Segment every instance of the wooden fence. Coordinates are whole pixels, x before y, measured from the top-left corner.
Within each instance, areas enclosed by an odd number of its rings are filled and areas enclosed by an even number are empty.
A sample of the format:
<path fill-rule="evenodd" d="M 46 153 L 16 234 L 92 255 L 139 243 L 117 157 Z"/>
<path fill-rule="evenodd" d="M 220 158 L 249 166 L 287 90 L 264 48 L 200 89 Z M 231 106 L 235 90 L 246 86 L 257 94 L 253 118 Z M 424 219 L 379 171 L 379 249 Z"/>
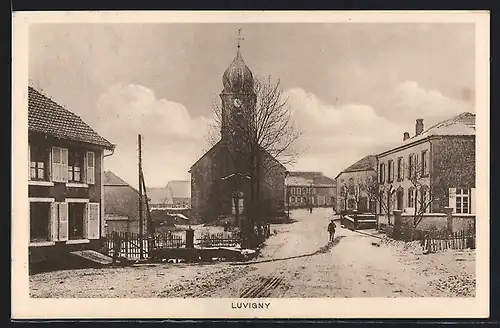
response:
<path fill-rule="evenodd" d="M 421 244 L 424 249 L 430 253 L 434 253 L 440 251 L 448 249 L 453 249 L 458 250 L 470 248 L 473 249 L 475 248 L 475 236 L 472 234 L 466 233 L 463 231 L 459 231 L 452 233 L 445 231 L 429 231 L 422 234 Z"/>
<path fill-rule="evenodd" d="M 240 244 L 241 240 L 239 234 L 232 232 L 222 232 L 218 233 L 205 233 L 195 240 L 195 245 L 199 247 L 234 247 L 239 244 Z"/>
<path fill-rule="evenodd" d="M 114 256 L 116 251 L 116 256 L 132 259 L 139 259 L 141 254 L 140 243 L 141 241 L 140 234 L 127 232 L 116 232 L 108 234 L 102 238 L 102 252 L 110 256 Z M 157 232 L 153 235 L 145 234 L 143 238 L 143 258 L 147 258 L 150 250 L 181 248 L 186 248 L 186 242 L 185 233 L 179 234 L 175 234 L 168 232 Z M 223 232 L 219 233 L 204 233 L 201 237 L 195 238 L 194 243 L 195 247 L 234 247 L 241 242 L 239 233 L 233 232 Z"/>
<path fill-rule="evenodd" d="M 141 251 L 140 247 L 141 239 L 139 233 L 123 232 L 116 232 L 108 234 L 102 238 L 102 247 L 103 253 L 113 256 L 116 251 L 119 256 L 131 259 L 139 259 Z M 158 232 L 153 235 L 146 235 L 142 238 L 143 248 L 143 257 L 147 257 L 149 253 L 149 248 L 174 248 L 185 247 L 185 240 L 181 235 L 177 235 L 166 232 Z"/>

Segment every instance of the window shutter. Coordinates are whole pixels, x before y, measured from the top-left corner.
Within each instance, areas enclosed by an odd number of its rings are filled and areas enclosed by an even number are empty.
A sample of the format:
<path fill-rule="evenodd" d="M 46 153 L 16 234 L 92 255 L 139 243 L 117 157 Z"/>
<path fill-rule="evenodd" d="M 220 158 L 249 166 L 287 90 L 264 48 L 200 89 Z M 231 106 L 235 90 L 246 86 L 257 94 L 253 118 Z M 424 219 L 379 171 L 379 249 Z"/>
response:
<path fill-rule="evenodd" d="M 58 241 L 58 203 L 52 202 L 50 208 L 50 231 L 51 241 Z"/>
<path fill-rule="evenodd" d="M 68 240 L 68 225 L 69 227 L 68 220 L 68 203 L 63 202 L 58 204 L 59 210 L 58 222 L 59 234 L 59 241 L 64 241 Z"/>
<path fill-rule="evenodd" d="M 29 144 L 28 149 L 28 180 L 31 180 L 31 159 L 30 157 L 31 153 L 31 149 Z"/>
<path fill-rule="evenodd" d="M 471 188 L 470 191 L 470 197 L 469 201 L 470 205 L 470 213 L 472 214 L 476 214 L 476 190 L 475 188 Z"/>
<path fill-rule="evenodd" d="M 449 202 L 448 206 L 452 208 L 453 209 L 453 213 L 456 213 L 456 188 L 449 188 Z"/>
<path fill-rule="evenodd" d="M 100 208 L 99 203 L 89 203 L 87 206 L 88 210 L 87 211 L 87 238 L 90 239 L 99 239 L 100 213 Z"/>
<path fill-rule="evenodd" d="M 61 149 L 56 147 L 52 147 L 52 180 L 55 182 L 62 182 L 61 171 Z"/>
<path fill-rule="evenodd" d="M 62 182 L 67 182 L 68 180 L 68 149 L 62 148 L 61 149 L 61 178 Z"/>
<path fill-rule="evenodd" d="M 88 184 L 94 184 L 95 182 L 95 153 L 93 152 L 87 152 L 86 155 L 86 179 Z"/>

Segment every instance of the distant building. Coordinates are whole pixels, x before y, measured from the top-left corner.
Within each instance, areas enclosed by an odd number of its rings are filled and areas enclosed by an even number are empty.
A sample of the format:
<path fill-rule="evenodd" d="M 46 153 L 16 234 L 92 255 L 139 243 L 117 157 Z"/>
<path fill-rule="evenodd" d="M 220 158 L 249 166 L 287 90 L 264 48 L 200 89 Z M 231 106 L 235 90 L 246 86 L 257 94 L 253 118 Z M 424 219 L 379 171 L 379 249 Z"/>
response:
<path fill-rule="evenodd" d="M 104 173 L 104 191 L 105 207 L 106 233 L 110 233 L 114 231 L 119 232 L 127 232 L 140 233 L 139 202 L 140 195 L 138 190 L 109 170 Z M 145 201 L 143 201 L 143 231 L 147 232 L 147 209 Z"/>
<path fill-rule="evenodd" d="M 294 172 L 290 172 L 285 181 L 288 203 L 291 208 L 320 207 L 332 207 L 335 203 L 335 180 L 326 176 L 321 172 Z"/>
<path fill-rule="evenodd" d="M 169 181 L 166 187 L 166 200 L 167 206 L 178 207 L 191 207 L 191 181 Z"/>
<path fill-rule="evenodd" d="M 153 187 L 147 188 L 147 194 L 150 199 L 150 203 L 153 208 L 190 208 L 191 185 L 191 181 L 169 181 L 166 187 Z"/>
<path fill-rule="evenodd" d="M 28 87 L 28 174 L 29 220 L 30 231 L 29 256 L 30 263 L 46 260 L 60 260 L 64 254 L 77 250 L 99 250 L 101 246 L 100 239 L 104 232 L 103 158 L 113 153 L 111 152 L 105 155 L 105 151 L 113 151 L 114 145 L 99 135 L 79 117 L 32 87 Z"/>
<path fill-rule="evenodd" d="M 220 95 L 224 119 L 221 129 L 221 139 L 190 167 L 189 172 L 191 176 L 191 205 L 193 219 L 208 222 L 216 220 L 220 217 L 235 217 L 237 212 L 240 220 L 244 221 L 250 201 L 250 190 L 249 167 L 242 162 L 243 157 L 241 146 L 243 142 L 244 134 L 242 129 L 231 131 L 225 122 L 242 122 L 238 126 L 249 126 L 249 122 L 243 122 L 242 110 L 249 111 L 255 110 L 257 96 L 254 91 L 254 81 L 252 73 L 245 64 L 238 48 L 237 53 L 233 61 L 223 74 L 223 89 Z M 263 165 L 258 182 L 261 181 L 259 193 L 261 205 L 259 209 L 261 218 L 277 215 L 279 211 L 284 209 L 285 183 L 285 167 L 264 149 L 259 149 Z"/>
<path fill-rule="evenodd" d="M 377 186 L 376 176 L 377 176 L 376 170 L 377 164 L 375 155 L 368 155 L 359 160 L 337 175 L 335 179 L 336 183 L 336 194 L 337 204 L 336 208 L 338 211 L 347 210 L 352 210 L 356 209 L 360 212 L 376 212 L 376 201 L 369 194 L 369 189 Z"/>
<path fill-rule="evenodd" d="M 427 213 L 442 212 L 444 207 L 452 207 L 455 213 L 474 214 L 476 201 L 475 194 L 475 114 L 465 112 L 437 124 L 425 130 L 423 119 L 417 119 L 415 126 L 415 135 L 411 137 L 407 131 L 404 135 L 402 141 L 395 146 L 377 155 L 378 167 L 378 182 L 380 186 L 381 196 L 380 204 L 390 204 L 384 208 L 378 207 L 378 213 L 382 215 L 379 220 L 381 224 L 390 223 L 384 215 L 389 214 L 395 209 L 399 209 L 407 213 L 413 213 L 417 210 Z"/>
<path fill-rule="evenodd" d="M 146 190 L 147 194 L 150 199 L 150 204 L 152 208 L 165 208 L 170 207 L 169 204 L 169 193 L 166 187 L 148 187 Z"/>

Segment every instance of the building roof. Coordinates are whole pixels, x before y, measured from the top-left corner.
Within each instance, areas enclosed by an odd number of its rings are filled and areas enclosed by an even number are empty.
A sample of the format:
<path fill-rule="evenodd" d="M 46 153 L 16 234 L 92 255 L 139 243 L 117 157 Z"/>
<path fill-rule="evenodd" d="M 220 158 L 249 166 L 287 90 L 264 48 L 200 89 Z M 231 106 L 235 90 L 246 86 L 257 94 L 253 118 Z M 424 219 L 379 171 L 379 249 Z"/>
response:
<path fill-rule="evenodd" d="M 392 147 L 380 153 L 379 155 L 383 154 L 397 148 L 406 146 L 433 136 L 475 136 L 476 132 L 475 125 L 475 113 L 464 112 L 462 113 L 440 122 L 423 131 L 421 134 L 412 136 L 406 140 L 399 142 Z"/>
<path fill-rule="evenodd" d="M 376 169 L 376 159 L 375 155 L 367 155 L 356 162 L 344 170 L 339 173 L 336 177 L 337 178 L 343 173 L 351 172 L 364 171 L 372 170 Z"/>
<path fill-rule="evenodd" d="M 291 186 L 300 186 L 312 184 L 316 186 L 321 185 L 329 185 L 333 186 L 335 184 L 335 180 L 326 176 L 322 172 L 314 171 L 290 171 L 288 176 L 286 180 L 286 185 Z"/>
<path fill-rule="evenodd" d="M 107 185 L 108 187 L 113 186 L 128 187 L 132 189 L 136 192 L 139 193 L 139 191 L 114 173 L 110 171 L 105 171 L 104 174 L 104 179 L 103 184 L 106 188 Z M 148 194 L 148 198 L 150 198 L 149 196 Z"/>
<path fill-rule="evenodd" d="M 66 139 L 83 142 L 100 146 L 112 150 L 115 146 L 97 133 L 78 116 L 58 104 L 54 101 L 33 88 L 34 87 L 28 86 L 28 128 L 30 132 L 36 132 L 62 139 Z"/>
<path fill-rule="evenodd" d="M 172 197 L 177 198 L 190 198 L 191 196 L 191 182 L 189 181 L 177 181 L 176 180 L 168 182 L 167 187 L 170 190 Z"/>

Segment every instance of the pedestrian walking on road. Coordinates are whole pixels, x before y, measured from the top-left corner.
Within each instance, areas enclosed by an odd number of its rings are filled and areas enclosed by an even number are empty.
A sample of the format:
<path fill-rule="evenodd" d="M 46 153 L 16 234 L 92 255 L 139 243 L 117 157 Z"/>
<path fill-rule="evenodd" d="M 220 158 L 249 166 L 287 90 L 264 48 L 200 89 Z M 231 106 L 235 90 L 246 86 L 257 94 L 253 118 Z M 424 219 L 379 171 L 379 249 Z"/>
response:
<path fill-rule="evenodd" d="M 334 221 L 332 218 L 331 221 L 328 226 L 329 237 L 329 241 L 332 242 L 333 242 L 335 233 L 336 226 Z"/>

